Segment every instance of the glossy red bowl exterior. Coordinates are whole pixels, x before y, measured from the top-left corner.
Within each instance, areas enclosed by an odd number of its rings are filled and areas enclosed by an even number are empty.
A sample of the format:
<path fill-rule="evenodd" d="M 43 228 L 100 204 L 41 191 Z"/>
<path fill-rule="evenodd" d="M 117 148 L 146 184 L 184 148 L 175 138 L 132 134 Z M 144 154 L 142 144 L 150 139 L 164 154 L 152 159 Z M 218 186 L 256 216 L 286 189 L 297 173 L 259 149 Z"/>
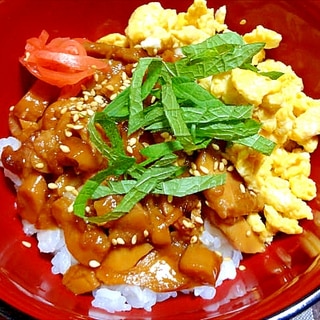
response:
<path fill-rule="evenodd" d="M 226 281 L 217 291 L 217 296 L 213 301 L 203 300 L 186 295 L 161 303 L 154 307 L 151 313 L 140 310 L 112 315 L 102 312 L 96 317 L 108 319 L 238 319 L 289 318 L 320 299 L 320 265 L 319 258 L 310 258 L 302 248 L 299 236 L 280 236 L 264 254 L 245 257 L 244 264 L 246 269 L 239 272 L 235 281 Z M 42 29 L 46 29 L 52 37 L 60 36 L 85 37 L 94 40 L 110 32 L 123 32 L 130 14 L 137 6 L 147 2 L 142 0 L 45 0 L 1 0 L 0 5 L 0 41 L 1 45 L 0 60 L 1 79 L 0 92 L 0 137 L 8 136 L 7 116 L 9 107 L 17 102 L 30 85 L 32 78 L 19 64 L 18 57 L 23 54 L 25 42 L 27 38 L 39 35 Z M 26 314 L 39 319 L 87 319 L 90 306 L 91 296 L 75 296 L 64 288 L 59 276 L 51 274 L 50 256 L 38 253 L 35 239 L 29 239 L 24 235 L 14 207 L 15 196 L 13 189 L 1 172 L 0 179 L 1 208 L 0 221 L 0 299 Z M 265 1 L 253 0 L 208 0 L 208 6 L 216 8 L 227 4 L 227 23 L 231 29 L 243 33 L 260 24 L 279 32 L 284 36 L 281 47 L 273 51 L 270 56 L 292 65 L 297 74 L 304 78 L 305 92 L 314 98 L 320 98 L 320 66 L 319 62 L 320 40 L 320 2 L 316 0 Z M 313 166 L 312 175 L 320 187 L 320 149 L 312 156 Z M 167 8 L 175 7 L 179 11 L 184 10 L 191 4 L 191 0 L 178 1 L 162 0 L 163 6 Z M 317 213 L 315 222 L 304 223 L 304 227 L 320 237 L 320 217 Z M 21 244 L 24 239 L 32 243 L 32 248 L 27 248 Z M 320 201 L 316 199 L 312 202 L 313 209 L 319 209 Z M 242 19 L 248 20 L 244 26 L 239 23 Z M 242 292 L 242 297 L 235 297 Z"/>

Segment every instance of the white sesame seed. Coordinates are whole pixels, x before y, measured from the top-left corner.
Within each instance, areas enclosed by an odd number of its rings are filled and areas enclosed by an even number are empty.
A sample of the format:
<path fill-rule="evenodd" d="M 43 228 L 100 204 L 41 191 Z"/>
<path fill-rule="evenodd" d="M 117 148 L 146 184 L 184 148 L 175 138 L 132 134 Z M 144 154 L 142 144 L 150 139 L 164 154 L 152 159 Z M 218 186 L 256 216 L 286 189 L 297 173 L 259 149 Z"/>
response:
<path fill-rule="evenodd" d="M 126 149 L 129 154 L 133 154 L 133 149 L 129 144 L 126 148 Z"/>
<path fill-rule="evenodd" d="M 148 237 L 149 233 L 148 230 L 144 230 L 143 233 L 144 237 Z"/>
<path fill-rule="evenodd" d="M 127 74 L 124 72 L 122 72 L 121 77 L 124 82 L 127 78 Z"/>
<path fill-rule="evenodd" d="M 98 95 L 94 97 L 94 99 L 97 103 L 102 104 L 104 103 L 104 98 L 100 95 Z"/>
<path fill-rule="evenodd" d="M 137 243 L 137 235 L 136 234 L 132 236 L 131 240 L 131 244 L 134 245 Z"/>
<path fill-rule="evenodd" d="M 92 268 L 96 268 L 100 266 L 100 263 L 96 260 L 90 260 L 89 262 L 89 266 Z"/>
<path fill-rule="evenodd" d="M 203 224 L 204 223 L 203 219 L 199 216 L 195 216 L 194 219 L 194 221 L 200 224 Z"/>
<path fill-rule="evenodd" d="M 212 146 L 214 150 L 219 151 L 220 149 L 219 145 L 218 145 L 214 143 L 212 143 Z"/>
<path fill-rule="evenodd" d="M 117 240 L 117 244 L 122 245 L 126 244 L 125 243 L 124 239 L 120 237 L 119 237 L 115 240 Z"/>
<path fill-rule="evenodd" d="M 115 246 L 118 244 L 117 239 L 114 239 L 114 237 L 111 241 L 111 243 Z"/>
<path fill-rule="evenodd" d="M 111 90 L 109 91 L 114 91 L 114 86 L 110 84 L 106 86 L 106 89 Z"/>
<path fill-rule="evenodd" d="M 205 174 L 209 174 L 209 169 L 208 168 L 204 166 L 200 166 L 199 169 Z"/>
<path fill-rule="evenodd" d="M 246 193 L 246 188 L 245 187 L 242 183 L 239 185 L 241 193 Z"/>
<path fill-rule="evenodd" d="M 88 109 L 87 112 L 87 113 L 89 116 L 93 116 L 94 115 L 94 111 L 92 109 Z"/>
<path fill-rule="evenodd" d="M 252 233 L 252 231 L 251 230 L 247 230 L 246 235 L 248 238 Z"/>
<path fill-rule="evenodd" d="M 216 160 L 214 163 L 213 169 L 214 169 L 215 172 L 219 167 L 219 161 Z"/>
<path fill-rule="evenodd" d="M 221 161 L 219 164 L 219 171 L 224 171 L 225 168 L 225 164 Z"/>
<path fill-rule="evenodd" d="M 66 113 L 68 110 L 68 108 L 67 107 L 63 107 L 60 112 L 62 115 Z"/>
<path fill-rule="evenodd" d="M 239 270 L 242 271 L 246 270 L 246 267 L 243 265 L 239 265 Z"/>
<path fill-rule="evenodd" d="M 65 185 L 65 190 L 71 192 L 76 189 L 75 188 L 75 187 L 71 185 L 67 185 L 66 187 Z"/>
<path fill-rule="evenodd" d="M 74 196 L 78 196 L 79 192 L 77 189 L 75 189 L 71 191 Z"/>
<path fill-rule="evenodd" d="M 87 110 L 82 110 L 80 111 L 79 112 L 79 117 L 81 118 L 85 118 L 87 115 Z"/>
<path fill-rule="evenodd" d="M 58 185 L 55 183 L 48 183 L 48 188 L 52 190 L 57 189 L 58 189 Z"/>
<path fill-rule="evenodd" d="M 66 129 L 65 130 L 64 132 L 66 137 L 71 137 L 72 136 L 72 132 L 70 130 Z"/>
<path fill-rule="evenodd" d="M 193 175 L 196 176 L 201 176 L 201 173 L 197 170 L 193 170 Z"/>
<path fill-rule="evenodd" d="M 73 211 L 73 204 L 69 205 L 68 210 L 67 208 L 68 213 L 72 213 Z"/>
<path fill-rule="evenodd" d="M 39 169 L 43 169 L 45 165 L 43 164 L 45 163 L 39 162 L 35 164 L 35 168 Z"/>
<path fill-rule="evenodd" d="M 80 125 L 73 125 L 73 129 L 76 130 L 80 130 L 84 128 L 84 126 L 79 124 Z"/>
<path fill-rule="evenodd" d="M 65 145 L 60 145 L 59 147 L 62 152 L 65 153 L 69 153 L 71 151 L 69 147 Z"/>
<path fill-rule="evenodd" d="M 231 165 L 227 167 L 227 171 L 230 172 L 232 172 L 234 170 L 234 166 Z"/>
<path fill-rule="evenodd" d="M 31 248 L 31 246 L 32 246 L 30 242 L 24 240 L 20 242 L 22 243 L 22 245 L 27 248 Z"/>
<path fill-rule="evenodd" d="M 152 104 L 156 101 L 156 97 L 154 96 L 152 96 L 151 99 L 151 104 Z"/>
<path fill-rule="evenodd" d="M 129 146 L 133 146 L 136 145 L 137 141 L 138 140 L 134 137 L 133 137 L 128 140 L 128 144 Z"/>
<path fill-rule="evenodd" d="M 114 100 L 117 96 L 119 94 L 115 93 L 110 96 L 110 100 Z"/>

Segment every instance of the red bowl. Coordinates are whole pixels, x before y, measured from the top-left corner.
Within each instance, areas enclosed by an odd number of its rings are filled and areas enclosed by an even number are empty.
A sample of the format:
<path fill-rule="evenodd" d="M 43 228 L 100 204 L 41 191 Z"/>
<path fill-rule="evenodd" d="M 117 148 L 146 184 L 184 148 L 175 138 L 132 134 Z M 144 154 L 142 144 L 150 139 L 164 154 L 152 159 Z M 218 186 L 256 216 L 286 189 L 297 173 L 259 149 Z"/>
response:
<path fill-rule="evenodd" d="M 243 271 L 239 271 L 236 280 L 226 282 L 218 288 L 217 295 L 213 301 L 203 300 L 186 295 L 160 303 L 154 307 L 151 313 L 139 310 L 112 315 L 101 312 L 100 318 L 113 319 L 123 318 L 128 319 L 201 319 L 233 319 L 288 318 L 305 309 L 320 298 L 320 269 L 319 258 L 310 258 L 303 249 L 300 242 L 300 235 L 294 236 L 279 236 L 265 253 L 246 257 L 243 263 L 247 268 Z M 137 6 L 147 2 L 142 0 L 63 0 L 1 0 L 0 5 L 1 74 L 0 99 L 0 107 L 3 113 L 0 122 L 0 137 L 9 136 L 7 120 L 8 110 L 11 105 L 16 103 L 30 85 L 32 78 L 19 64 L 18 59 L 23 53 L 26 39 L 40 34 L 42 29 L 46 29 L 52 37 L 60 36 L 85 37 L 94 40 L 110 32 L 123 32 L 130 14 Z M 65 289 L 61 282 L 60 276 L 51 274 L 50 258 L 39 253 L 36 248 L 36 241 L 31 238 L 32 248 L 25 248 L 20 241 L 31 240 L 24 235 L 14 206 L 15 198 L 14 190 L 1 173 L 0 181 L 1 203 L 0 224 L 2 228 L 0 235 L 0 298 L 8 304 L 26 314 L 39 319 L 87 319 L 90 306 L 91 296 L 76 296 Z M 259 24 L 279 32 L 284 36 L 280 48 L 272 51 L 271 56 L 293 66 L 296 73 L 304 79 L 305 92 L 314 98 L 320 98 L 320 66 L 318 59 L 320 44 L 320 2 L 311 0 L 271 1 L 245 0 L 241 1 L 223 0 L 208 1 L 208 7 L 219 8 L 223 3 L 227 5 L 227 24 L 231 29 L 243 34 Z M 312 176 L 320 186 L 320 149 L 312 157 Z M 192 1 L 179 1 L 161 0 L 162 5 L 167 8 L 175 7 L 179 11 L 186 10 Z M 319 213 L 315 222 L 305 222 L 304 227 L 320 237 Z M 320 209 L 317 199 L 311 202 L 314 209 Z M 235 293 L 245 289 L 245 294 L 237 298 Z M 291 262 L 290 268 L 284 258 L 284 254 Z M 239 24 L 242 19 L 248 22 L 244 25 Z"/>

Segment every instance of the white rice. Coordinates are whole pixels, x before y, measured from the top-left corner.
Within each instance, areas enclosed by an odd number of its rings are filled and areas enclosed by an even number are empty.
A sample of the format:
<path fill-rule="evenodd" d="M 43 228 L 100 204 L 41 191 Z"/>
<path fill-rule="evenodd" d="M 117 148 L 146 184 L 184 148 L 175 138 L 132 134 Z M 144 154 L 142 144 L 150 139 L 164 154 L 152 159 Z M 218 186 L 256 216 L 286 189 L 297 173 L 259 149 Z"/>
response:
<path fill-rule="evenodd" d="M 158 302 L 177 297 L 178 292 L 157 293 L 149 289 L 131 285 L 110 286 L 102 285 L 92 292 L 93 296 L 92 306 L 95 307 L 89 311 L 89 315 L 95 318 L 97 312 L 96 308 L 105 310 L 110 313 L 121 311 L 129 311 L 133 308 L 142 308 L 147 311 L 151 311 L 152 307 Z M 40 252 L 53 254 L 51 270 L 53 274 L 64 274 L 72 265 L 77 263 L 76 259 L 71 255 L 66 246 L 62 229 L 48 230 L 38 230 L 31 224 L 26 221 L 22 221 L 24 233 L 29 236 L 36 235 L 38 242 L 38 247 Z M 219 251 L 224 258 L 221 266 L 219 275 L 216 284 L 217 287 L 226 279 L 234 279 L 236 276 L 236 270 L 239 266 L 242 258 L 241 252 L 234 249 L 220 230 L 213 227 L 206 221 L 204 225 L 204 231 L 200 237 L 200 241 L 212 251 Z M 180 291 L 187 294 L 191 293 L 204 299 L 213 299 L 216 293 L 215 287 L 211 286 L 200 286 L 192 289 Z M 4 146 L 11 145 L 16 151 L 20 146 L 20 142 L 14 137 L 0 139 L 0 155 Z M 5 175 L 11 179 L 15 185 L 20 185 L 20 179 L 16 176 L 6 170 Z M 244 295 L 243 288 L 237 290 L 225 298 L 229 299 L 233 296 Z"/>
<path fill-rule="evenodd" d="M 40 252 L 45 253 L 49 253 L 53 254 L 53 258 L 51 260 L 52 266 L 51 270 L 53 274 L 63 274 L 73 265 L 77 263 L 76 259 L 73 257 L 67 248 L 65 242 L 63 231 L 62 229 L 46 230 L 37 230 L 34 225 L 25 220 L 22 221 L 23 229 L 24 233 L 29 236 L 36 235 L 38 242 L 38 248 Z"/>
<path fill-rule="evenodd" d="M 112 286 L 102 285 L 92 292 L 93 296 L 92 307 L 102 309 L 110 313 L 121 311 L 129 311 L 133 308 L 142 308 L 150 312 L 152 308 L 156 303 L 175 297 L 179 294 L 175 292 L 157 293 L 149 289 L 131 285 L 124 285 Z M 36 230 L 33 225 L 23 220 L 23 230 L 28 236 L 36 235 L 40 252 L 53 254 L 52 262 L 52 273 L 57 274 L 63 274 L 67 271 L 69 267 L 77 262 L 72 256 L 65 245 L 63 231 L 59 229 L 51 230 Z M 236 270 L 239 266 L 242 257 L 241 253 L 233 248 L 220 230 L 213 227 L 207 222 L 205 222 L 205 229 L 200 238 L 201 242 L 211 250 L 220 252 L 224 258 L 216 284 L 217 287 L 226 279 L 234 279 L 236 276 Z M 216 288 L 212 286 L 201 286 L 188 290 L 180 291 L 185 294 L 193 294 L 204 299 L 213 299 L 216 293 Z M 245 292 L 242 288 L 235 288 L 235 292 L 230 293 L 226 299 L 231 299 L 232 296 L 242 296 Z M 90 312 L 92 317 L 96 312 L 93 308 Z"/>
<path fill-rule="evenodd" d="M 214 227 L 207 221 L 205 220 L 204 231 L 200 237 L 200 241 L 205 245 L 212 251 L 219 251 L 222 255 L 224 259 L 223 260 L 218 278 L 216 282 L 216 286 L 219 286 L 224 280 L 228 279 L 233 280 L 236 276 L 236 270 L 239 266 L 242 259 L 242 255 L 240 251 L 234 249 L 222 232 L 218 229 Z"/>
<path fill-rule="evenodd" d="M 0 141 L 0 155 L 2 154 L 4 147 L 9 146 L 11 146 L 14 151 L 18 150 L 20 148 L 21 144 L 21 142 L 17 139 L 11 136 L 7 138 L 1 138 Z M 21 181 L 19 177 L 15 174 L 5 168 L 4 169 L 4 175 L 11 180 L 16 188 L 21 185 Z M 0 156 L 0 167 L 4 167 L 3 166 Z"/>
<path fill-rule="evenodd" d="M 54 256 L 51 261 L 52 265 L 52 269 L 51 270 L 53 274 L 63 274 L 73 265 L 77 263 L 76 259 L 74 258 L 73 257 L 67 248 L 65 244 L 63 246 L 59 248 L 60 249 L 56 251 Z"/>
<path fill-rule="evenodd" d="M 103 285 L 92 292 L 93 296 L 92 307 L 105 310 L 110 313 L 121 311 L 129 311 L 133 308 L 142 308 L 147 311 L 151 311 L 152 307 L 157 303 L 177 296 L 178 292 L 157 293 L 149 289 L 131 285 L 108 286 Z M 72 264 L 77 263 L 66 247 L 62 230 L 58 229 L 54 230 L 37 230 L 29 223 L 23 220 L 23 230 L 28 235 L 36 234 L 38 242 L 38 247 L 41 252 L 53 254 L 52 263 L 52 272 L 55 274 L 64 274 Z M 205 222 L 205 230 L 199 239 L 211 250 L 218 251 L 222 254 L 224 259 L 221 268 L 217 281 L 216 286 L 219 286 L 225 279 L 234 279 L 236 276 L 236 271 L 242 258 L 241 253 L 233 248 L 228 241 L 219 230 L 213 227 L 207 222 Z M 204 299 L 213 299 L 216 293 L 216 288 L 212 286 L 201 286 L 188 290 L 183 290 L 182 293 L 191 294 L 191 293 Z M 96 312 L 93 309 L 89 312 Z"/>
<path fill-rule="evenodd" d="M 99 288 L 93 292 L 94 299 L 92 302 L 92 306 L 94 307 L 103 309 L 111 313 L 118 311 L 129 311 L 133 308 L 142 308 L 147 311 L 151 311 L 153 304 L 154 306 L 157 302 L 161 302 L 172 297 L 176 297 L 178 292 L 157 293 L 147 288 L 142 288 L 137 286 L 129 285 L 107 286 L 104 285 Z"/>

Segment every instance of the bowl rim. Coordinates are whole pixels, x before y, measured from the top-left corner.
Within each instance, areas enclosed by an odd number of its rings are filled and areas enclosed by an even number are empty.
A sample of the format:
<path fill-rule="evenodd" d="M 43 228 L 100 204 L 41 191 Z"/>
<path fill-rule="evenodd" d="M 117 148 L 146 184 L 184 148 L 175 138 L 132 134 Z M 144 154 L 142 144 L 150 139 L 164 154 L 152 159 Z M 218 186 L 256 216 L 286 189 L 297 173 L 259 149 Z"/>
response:
<path fill-rule="evenodd" d="M 318 302 L 320 302 L 320 289 L 315 289 L 313 292 L 297 301 L 297 303 L 292 304 L 276 313 L 275 313 L 267 318 L 267 320 L 289 320 L 305 311 L 310 308 Z"/>
<path fill-rule="evenodd" d="M 291 319 L 291 317 L 295 316 L 307 309 L 317 302 L 320 301 L 320 289 L 316 288 L 308 294 L 302 297 L 298 300 L 295 302 L 290 304 L 286 307 L 271 315 L 267 319 L 273 320 L 278 319 Z M 6 296 L 0 297 L 0 299 L 3 298 L 4 301 L 8 300 L 11 301 L 17 301 L 17 296 L 14 300 L 13 298 L 7 299 L 7 295 Z M 0 282 L 3 282 L 1 278 L 6 276 L 5 273 L 3 273 L 0 269 Z M 30 306 L 29 309 L 27 306 L 27 310 L 30 310 Z M 25 312 L 22 309 L 21 312 Z M 0 310 L 1 312 L 1 308 L 0 306 Z"/>

